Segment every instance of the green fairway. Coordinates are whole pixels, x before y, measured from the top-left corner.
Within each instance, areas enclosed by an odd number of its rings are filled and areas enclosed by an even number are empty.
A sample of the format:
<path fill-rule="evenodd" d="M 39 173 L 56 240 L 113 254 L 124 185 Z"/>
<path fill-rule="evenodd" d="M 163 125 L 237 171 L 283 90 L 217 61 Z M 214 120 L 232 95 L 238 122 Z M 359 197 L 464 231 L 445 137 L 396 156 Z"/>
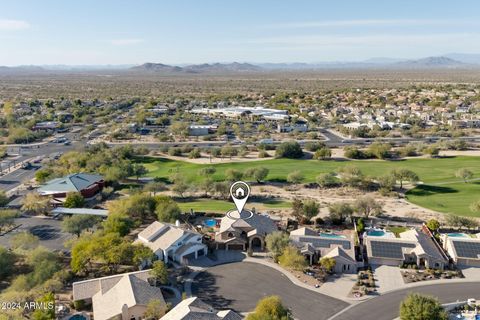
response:
<path fill-rule="evenodd" d="M 230 201 L 217 200 L 207 199 L 197 199 L 193 201 L 178 201 L 178 204 L 182 211 L 187 212 L 191 210 L 203 212 L 225 212 L 229 210 L 234 209 L 234 204 Z M 265 209 L 282 208 L 288 208 L 292 205 L 289 202 L 281 200 L 271 200 L 263 202 L 249 202 L 246 206 L 247 209 L 255 208 L 261 210 Z"/>
<path fill-rule="evenodd" d="M 149 171 L 148 176 L 158 177 L 167 182 L 173 174 L 180 173 L 193 182 L 197 182 L 203 178 L 198 173 L 199 169 L 208 166 L 214 166 L 217 170 L 213 177 L 216 181 L 224 180 L 225 169 L 233 169 L 244 171 L 249 168 L 263 166 L 269 169 L 268 181 L 285 181 L 287 174 L 298 169 L 304 176 L 304 182 L 314 182 L 316 177 L 321 173 L 333 172 L 346 165 L 354 165 L 361 169 L 364 174 L 371 176 L 380 176 L 396 168 L 407 168 L 417 173 L 424 184 L 407 193 L 408 199 L 413 203 L 442 212 L 473 216 L 478 214 L 470 211 L 469 207 L 472 202 L 480 199 L 480 185 L 474 182 L 465 184 L 455 177 L 455 171 L 461 168 L 466 168 L 474 172 L 474 178 L 480 178 L 480 157 L 472 157 L 464 156 L 433 159 L 424 158 L 395 161 L 366 160 L 360 161 L 329 161 L 282 159 L 273 159 L 262 161 L 230 163 L 207 165 L 196 164 L 159 158 L 148 158 L 142 161 Z"/>

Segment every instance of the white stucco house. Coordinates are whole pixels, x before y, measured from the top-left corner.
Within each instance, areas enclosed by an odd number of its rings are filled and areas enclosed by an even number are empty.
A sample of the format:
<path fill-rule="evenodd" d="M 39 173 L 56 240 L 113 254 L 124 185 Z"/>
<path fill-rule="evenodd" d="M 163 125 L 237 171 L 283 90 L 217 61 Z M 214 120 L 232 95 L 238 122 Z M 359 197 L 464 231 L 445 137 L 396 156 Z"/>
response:
<path fill-rule="evenodd" d="M 186 230 L 178 226 L 166 223 L 155 221 L 141 232 L 138 235 L 138 237 L 135 243 L 140 243 L 150 248 L 158 258 L 166 263 L 172 261 L 184 264 L 188 263 L 188 259 L 196 259 L 207 254 L 207 247 L 202 241 L 202 236 L 198 233 L 190 230 Z"/>

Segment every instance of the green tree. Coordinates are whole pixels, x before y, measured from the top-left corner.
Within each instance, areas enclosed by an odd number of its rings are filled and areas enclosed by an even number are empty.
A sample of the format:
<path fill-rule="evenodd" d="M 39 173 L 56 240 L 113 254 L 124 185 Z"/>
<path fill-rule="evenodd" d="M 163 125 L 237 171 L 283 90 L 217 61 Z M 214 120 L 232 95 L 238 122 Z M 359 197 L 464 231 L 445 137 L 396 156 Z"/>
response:
<path fill-rule="evenodd" d="M 55 298 L 53 293 L 49 292 L 37 300 L 38 303 L 42 303 L 44 306 L 43 308 L 35 309 L 32 314 L 32 319 L 35 320 L 54 320 L 55 318 Z"/>
<path fill-rule="evenodd" d="M 308 220 L 310 220 L 319 214 L 320 206 L 316 201 L 312 200 L 305 200 L 303 203 L 303 216 Z"/>
<path fill-rule="evenodd" d="M 362 172 L 359 168 L 355 166 L 347 165 L 347 166 L 340 168 L 339 171 L 341 181 L 344 185 L 352 187 L 360 187 L 362 184 L 364 180 L 364 176 Z"/>
<path fill-rule="evenodd" d="M 430 231 L 436 232 L 440 227 L 440 224 L 438 220 L 434 219 L 430 219 L 426 224 L 426 225 Z"/>
<path fill-rule="evenodd" d="M 367 218 L 371 215 L 377 215 L 381 213 L 382 211 L 382 204 L 378 202 L 372 197 L 367 195 L 368 196 L 363 196 L 359 198 L 354 202 L 354 206 L 355 210 L 361 214 L 363 214 L 365 218 Z"/>
<path fill-rule="evenodd" d="M 190 187 L 186 178 L 182 174 L 176 173 L 172 178 L 173 185 L 172 185 L 171 189 L 181 197 L 183 198 L 185 193 L 189 188 Z"/>
<path fill-rule="evenodd" d="M 290 311 L 285 307 L 282 304 L 280 297 L 276 296 L 266 296 L 259 301 L 254 311 L 247 316 L 246 320 L 293 320 L 293 317 Z"/>
<path fill-rule="evenodd" d="M 369 146 L 368 151 L 369 153 L 379 159 L 384 159 L 390 157 L 391 144 L 387 143 L 375 142 Z"/>
<path fill-rule="evenodd" d="M 329 216 L 333 223 L 338 224 L 340 224 L 344 222 L 347 217 L 351 217 L 352 213 L 353 215 L 354 210 L 351 204 L 347 202 L 337 202 L 332 204 L 328 207 L 329 211 Z"/>
<path fill-rule="evenodd" d="M 307 265 L 307 263 L 304 257 L 298 250 L 296 247 L 290 245 L 286 247 L 278 259 L 279 264 L 284 267 L 287 268 L 300 271 L 304 270 Z"/>
<path fill-rule="evenodd" d="M 245 176 L 250 177 L 254 179 L 259 183 L 260 183 L 265 180 L 265 179 L 268 175 L 269 171 L 269 169 L 265 167 L 256 167 L 252 168 L 246 169 Z"/>
<path fill-rule="evenodd" d="M 208 166 L 203 168 L 198 171 L 199 175 L 206 177 L 211 176 L 216 173 L 216 168 L 212 166 Z"/>
<path fill-rule="evenodd" d="M 155 196 L 157 192 L 165 191 L 167 189 L 165 184 L 163 182 L 155 181 L 151 181 L 144 185 L 143 190 L 146 192 L 153 193 L 153 196 Z"/>
<path fill-rule="evenodd" d="M 30 192 L 25 195 L 25 196 L 22 201 L 22 205 L 21 209 L 25 211 L 31 212 L 37 214 L 46 214 L 50 206 L 49 203 L 50 199 L 47 197 L 43 197 L 38 194 L 39 193 L 34 192 Z"/>
<path fill-rule="evenodd" d="M 234 156 L 238 155 L 238 149 L 228 145 L 227 145 L 221 148 L 221 155 L 224 157 L 229 157 L 230 159 Z"/>
<path fill-rule="evenodd" d="M 391 173 L 400 184 L 400 188 L 403 189 L 403 183 L 406 181 L 412 184 L 418 183 L 419 179 L 418 175 L 414 172 L 408 169 L 402 168 L 398 169 L 394 169 Z"/>
<path fill-rule="evenodd" d="M 151 274 L 160 284 L 164 285 L 168 284 L 168 271 L 166 266 L 164 262 L 162 261 L 155 261 L 151 270 Z"/>
<path fill-rule="evenodd" d="M 148 262 L 152 261 L 155 257 L 155 256 L 152 250 L 148 247 L 142 244 L 134 244 L 133 247 L 133 263 L 136 265 L 140 265 L 144 262 L 150 263 Z"/>
<path fill-rule="evenodd" d="M 12 236 L 10 240 L 10 244 L 13 249 L 17 250 L 30 250 L 36 248 L 39 244 L 39 238 L 32 234 L 26 231 L 22 232 L 20 232 Z"/>
<path fill-rule="evenodd" d="M 37 170 L 35 173 L 35 180 L 39 183 L 43 183 L 47 181 L 47 179 L 49 179 L 52 174 L 52 173 L 50 170 L 42 168 L 42 169 Z"/>
<path fill-rule="evenodd" d="M 124 213 L 120 212 L 111 212 L 105 221 L 103 221 L 102 225 L 106 233 L 110 233 L 112 232 L 117 233 L 123 236 L 127 235 L 133 225 L 133 221 L 129 217 L 129 216 Z"/>
<path fill-rule="evenodd" d="M 478 222 L 472 218 L 465 217 L 453 215 L 449 214 L 451 215 L 447 215 L 446 220 L 447 225 L 459 228 L 474 228 L 478 227 Z"/>
<path fill-rule="evenodd" d="M 365 229 L 365 225 L 364 220 L 362 217 L 357 220 L 357 230 L 359 233 L 363 233 Z"/>
<path fill-rule="evenodd" d="M 468 180 L 472 179 L 474 174 L 473 173 L 473 172 L 468 169 L 464 168 L 461 168 L 455 172 L 455 175 L 457 178 L 461 178 L 466 184 L 468 181 Z"/>
<path fill-rule="evenodd" d="M 17 210 L 7 209 L 0 209 L 0 228 L 3 226 L 12 224 L 15 218 L 19 216 L 19 212 Z"/>
<path fill-rule="evenodd" d="M 144 319 L 151 320 L 156 320 L 161 318 L 166 312 L 166 305 L 161 300 L 157 299 L 151 299 L 148 303 L 144 314 L 143 315 Z"/>
<path fill-rule="evenodd" d="M 316 181 L 318 185 L 322 188 L 329 188 L 334 187 L 338 184 L 334 173 L 323 173 L 316 177 Z"/>
<path fill-rule="evenodd" d="M 148 171 L 145 166 L 144 166 L 140 164 L 134 164 L 133 167 L 133 174 L 136 178 L 138 181 L 140 177 L 148 173 Z"/>
<path fill-rule="evenodd" d="M 6 195 L 4 191 L 0 191 L 0 207 L 5 207 L 8 203 L 10 200 L 8 196 Z"/>
<path fill-rule="evenodd" d="M 319 264 L 329 273 L 331 273 L 335 267 L 336 263 L 336 261 L 334 258 L 330 257 L 322 257 L 321 259 L 320 257 Z"/>
<path fill-rule="evenodd" d="M 14 269 L 14 265 L 16 258 L 14 254 L 6 249 L 5 247 L 1 246 L 0 247 L 0 281 L 4 280 L 11 275 Z"/>
<path fill-rule="evenodd" d="M 281 143 L 276 149 L 276 157 L 281 158 L 299 158 L 303 157 L 303 152 L 298 142 L 294 141 L 288 141 Z"/>
<path fill-rule="evenodd" d="M 229 169 L 225 170 L 225 177 L 227 181 L 237 181 L 242 180 L 243 176 L 243 174 L 241 171 L 234 169 Z"/>
<path fill-rule="evenodd" d="M 330 159 L 332 155 L 331 149 L 329 147 L 325 146 L 317 150 L 314 155 L 314 159 L 321 160 L 323 160 Z"/>
<path fill-rule="evenodd" d="M 287 182 L 294 184 L 296 184 L 300 183 L 303 179 L 304 177 L 301 171 L 297 170 L 290 172 L 287 176 Z"/>
<path fill-rule="evenodd" d="M 62 230 L 69 233 L 73 234 L 79 237 L 82 231 L 93 227 L 99 220 L 96 216 L 86 215 L 74 215 L 70 217 L 65 217 L 62 222 Z"/>
<path fill-rule="evenodd" d="M 85 204 L 85 200 L 81 193 L 77 192 L 69 192 L 66 197 L 64 204 L 64 207 L 69 208 L 80 208 L 84 206 Z"/>
<path fill-rule="evenodd" d="M 169 197 L 165 196 L 160 196 L 156 198 L 157 202 L 155 211 L 157 215 L 158 220 L 164 222 L 168 222 L 173 223 L 181 217 L 181 211 L 177 203 Z"/>
<path fill-rule="evenodd" d="M 289 236 L 285 232 L 279 231 L 274 231 L 266 236 L 265 241 L 267 249 L 271 252 L 273 259 L 277 262 L 279 256 L 282 254 L 289 243 Z"/>
<path fill-rule="evenodd" d="M 400 320 L 447 320 L 448 316 L 437 299 L 419 294 L 415 293 L 411 293 L 403 300 L 400 306 Z"/>

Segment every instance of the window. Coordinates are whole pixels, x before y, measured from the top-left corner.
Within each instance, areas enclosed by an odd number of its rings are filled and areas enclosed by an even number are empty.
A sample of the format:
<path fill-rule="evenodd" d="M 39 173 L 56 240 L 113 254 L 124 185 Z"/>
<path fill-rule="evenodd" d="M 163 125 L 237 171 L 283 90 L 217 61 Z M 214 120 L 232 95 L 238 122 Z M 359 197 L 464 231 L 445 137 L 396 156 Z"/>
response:
<path fill-rule="evenodd" d="M 233 238 L 234 236 L 232 232 L 229 232 L 227 235 L 228 238 Z"/>

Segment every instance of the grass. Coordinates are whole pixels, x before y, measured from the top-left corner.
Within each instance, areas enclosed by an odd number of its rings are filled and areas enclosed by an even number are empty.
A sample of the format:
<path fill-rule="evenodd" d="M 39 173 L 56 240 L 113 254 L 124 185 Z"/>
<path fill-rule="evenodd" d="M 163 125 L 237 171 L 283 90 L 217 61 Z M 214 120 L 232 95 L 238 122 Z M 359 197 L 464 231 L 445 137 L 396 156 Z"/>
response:
<path fill-rule="evenodd" d="M 178 204 L 182 211 L 187 212 L 191 210 L 202 212 L 219 212 L 223 213 L 229 210 L 234 209 L 234 204 L 230 201 L 207 199 L 201 198 L 203 199 L 190 200 L 186 201 L 177 201 Z M 290 202 L 282 200 L 275 199 L 262 202 L 249 202 L 246 206 L 247 209 L 255 208 L 260 210 L 278 208 L 290 208 L 291 206 Z"/>
<path fill-rule="evenodd" d="M 389 231 L 395 234 L 396 237 L 399 237 L 399 234 L 403 232 L 408 230 L 408 228 L 400 226 L 389 226 L 388 228 L 387 226 L 387 231 Z"/>
<path fill-rule="evenodd" d="M 213 177 L 217 181 L 224 181 L 226 169 L 233 169 L 244 171 L 249 168 L 263 166 L 269 169 L 268 181 L 275 182 L 285 182 L 287 174 L 298 169 L 304 176 L 303 182 L 314 182 L 316 177 L 321 173 L 334 172 L 344 166 L 353 165 L 361 169 L 364 174 L 370 176 L 378 176 L 386 174 L 396 168 L 407 168 L 417 173 L 423 183 L 407 193 L 408 200 L 421 206 L 446 213 L 468 216 L 476 216 L 480 214 L 470 211 L 469 207 L 472 202 L 480 199 L 480 185 L 476 182 L 464 183 L 455 177 L 455 171 L 461 168 L 466 168 L 472 171 L 475 177 L 480 177 L 480 157 L 463 156 L 461 157 L 450 157 L 431 159 L 422 158 L 397 161 L 364 160 L 360 161 L 329 161 L 282 159 L 271 159 L 262 161 L 215 164 L 210 165 L 204 164 L 197 164 L 160 158 L 153 158 L 139 159 L 149 171 L 148 176 L 158 177 L 167 182 L 173 174 L 180 173 L 193 182 L 199 182 L 202 178 L 198 173 L 199 169 L 208 166 L 214 166 L 217 170 Z"/>

